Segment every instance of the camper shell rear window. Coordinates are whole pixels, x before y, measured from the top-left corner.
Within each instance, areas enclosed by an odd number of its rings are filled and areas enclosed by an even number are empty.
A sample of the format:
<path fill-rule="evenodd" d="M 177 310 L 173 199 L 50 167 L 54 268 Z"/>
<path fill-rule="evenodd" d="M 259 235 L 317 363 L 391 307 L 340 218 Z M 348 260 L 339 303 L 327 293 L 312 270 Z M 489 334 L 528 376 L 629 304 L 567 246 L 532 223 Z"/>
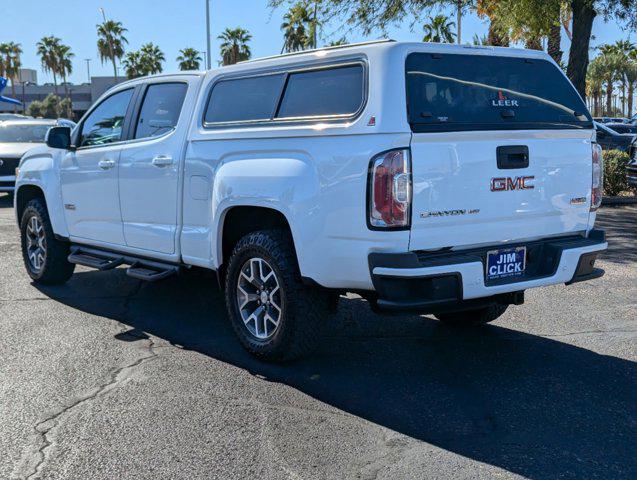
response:
<path fill-rule="evenodd" d="M 411 53 L 407 58 L 405 65 L 408 119 L 413 131 L 421 132 L 477 130 L 592 128 L 592 119 L 580 96 L 558 67 L 546 60 L 514 57 L 458 54 Z"/>

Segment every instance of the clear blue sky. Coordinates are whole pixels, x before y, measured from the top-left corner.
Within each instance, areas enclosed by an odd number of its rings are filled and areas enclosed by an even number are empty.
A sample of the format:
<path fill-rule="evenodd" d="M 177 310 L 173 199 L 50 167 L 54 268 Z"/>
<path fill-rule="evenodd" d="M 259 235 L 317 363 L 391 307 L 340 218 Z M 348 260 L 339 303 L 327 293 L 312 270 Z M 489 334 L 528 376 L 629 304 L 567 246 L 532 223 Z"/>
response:
<path fill-rule="evenodd" d="M 91 58 L 91 75 L 112 75 L 112 66 L 100 64 L 96 46 L 96 24 L 102 21 L 99 7 L 103 7 L 108 17 L 122 22 L 127 29 L 128 50 L 138 49 L 142 43 L 151 41 L 159 45 L 167 58 L 163 71 L 177 70 L 176 57 L 180 49 L 188 46 L 203 51 L 205 47 L 205 0 L 23 0 L 5 3 L 0 14 L 0 42 L 13 41 L 23 44 L 23 67 L 38 68 L 38 83 L 52 80 L 40 70 L 35 44 L 43 35 L 59 36 L 75 53 L 73 74 L 70 79 L 75 83 L 85 82 L 87 77 L 84 58 Z M 240 26 L 249 30 L 253 37 L 251 44 L 253 58 L 280 53 L 282 44 L 280 26 L 284 10 L 271 11 L 267 6 L 267 0 L 211 0 L 213 66 L 219 58 L 217 36 L 224 28 Z M 600 17 L 595 22 L 593 46 L 629 37 L 637 42 L 637 34 L 622 30 L 613 23 L 606 24 Z M 323 31 L 323 42 L 339 38 L 344 34 L 350 42 L 374 39 L 374 36 L 365 37 L 333 20 Z M 397 40 L 422 40 L 422 26 L 416 25 L 410 30 L 411 18 L 401 25 L 389 30 L 389 36 Z M 463 21 L 463 41 L 470 41 L 475 33 L 485 34 L 488 26 L 472 14 Z"/>

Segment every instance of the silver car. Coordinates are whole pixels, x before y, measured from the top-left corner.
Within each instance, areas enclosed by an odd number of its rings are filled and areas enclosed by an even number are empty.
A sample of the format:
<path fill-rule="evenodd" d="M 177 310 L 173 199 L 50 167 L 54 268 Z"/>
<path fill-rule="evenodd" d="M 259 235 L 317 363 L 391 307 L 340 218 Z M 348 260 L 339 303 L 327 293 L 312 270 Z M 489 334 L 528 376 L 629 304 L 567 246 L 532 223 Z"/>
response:
<path fill-rule="evenodd" d="M 41 119 L 32 119 L 26 118 L 22 119 L 7 120 L 0 122 L 0 192 L 6 192 L 13 193 L 15 185 L 15 171 L 19 163 L 22 156 L 30 149 L 40 144 L 44 144 L 46 134 L 50 127 L 62 124 L 59 120 Z M 64 126 L 74 126 L 73 122 L 64 119 Z"/>

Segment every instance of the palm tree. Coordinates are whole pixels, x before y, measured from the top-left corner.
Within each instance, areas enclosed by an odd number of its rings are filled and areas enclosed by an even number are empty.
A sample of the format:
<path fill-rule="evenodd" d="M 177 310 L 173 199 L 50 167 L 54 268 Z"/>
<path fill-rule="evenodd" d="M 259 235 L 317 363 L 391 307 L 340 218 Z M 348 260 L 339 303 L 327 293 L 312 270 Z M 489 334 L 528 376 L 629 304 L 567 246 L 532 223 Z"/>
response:
<path fill-rule="evenodd" d="M 220 51 L 222 58 L 222 65 L 230 65 L 235 64 L 240 61 L 249 60 L 251 53 L 248 43 L 252 37 L 247 30 L 238 27 L 234 29 L 227 28 L 217 38 L 223 41 L 220 47 Z"/>
<path fill-rule="evenodd" d="M 492 0 L 476 0 L 476 10 L 479 18 L 487 18 L 489 21 L 489 26 L 487 38 L 487 45 L 509 47 L 510 41 L 509 32 L 500 24 L 502 23 L 499 19 L 497 3 Z"/>
<path fill-rule="evenodd" d="M 21 61 L 20 57 L 22 53 L 21 45 L 14 42 L 8 42 L 2 44 L 0 47 L 0 55 L 2 56 L 1 63 L 2 76 L 6 76 L 11 82 L 11 86 L 12 96 L 15 97 L 15 88 L 16 80 L 19 76 L 19 69 L 21 66 Z M 14 104 L 14 112 L 17 112 L 17 106 Z"/>
<path fill-rule="evenodd" d="M 624 71 L 624 75 L 627 83 L 628 88 L 627 97 L 627 113 L 629 118 L 631 118 L 633 114 L 634 92 L 637 85 L 637 50 L 635 50 L 634 60 L 631 58 L 629 63 Z"/>
<path fill-rule="evenodd" d="M 452 30 L 455 26 L 454 22 L 450 22 L 448 17 L 444 15 L 438 15 L 434 17 L 430 17 L 429 23 L 425 24 L 424 27 L 425 34 L 423 40 L 424 42 L 447 43 L 453 43 L 455 35 Z"/>
<path fill-rule="evenodd" d="M 166 60 L 164 54 L 159 48 L 159 47 L 151 42 L 142 45 L 140 50 L 141 60 L 143 66 L 144 74 L 148 75 L 160 73 L 163 71 L 162 63 Z"/>
<path fill-rule="evenodd" d="M 336 40 L 331 41 L 328 45 L 329 46 L 339 46 L 346 45 L 348 42 L 346 37 L 344 36 Z"/>
<path fill-rule="evenodd" d="M 60 44 L 55 48 L 56 61 L 58 72 L 62 78 L 65 92 L 65 97 L 67 100 L 67 117 L 72 117 L 71 104 L 67 81 L 67 76 L 71 74 L 73 70 L 72 65 L 72 59 L 75 55 L 71 52 L 71 48 L 66 45 Z"/>
<path fill-rule="evenodd" d="M 614 85 L 617 80 L 620 80 L 619 75 L 625 61 L 624 57 L 616 51 L 610 50 L 605 50 L 607 51 L 595 59 L 598 61 L 603 73 L 604 82 L 606 87 L 606 108 L 605 110 L 607 115 L 612 115 L 612 99 L 614 91 Z"/>
<path fill-rule="evenodd" d="M 592 98 L 593 104 L 593 110 L 594 116 L 602 116 L 601 100 L 605 75 L 604 67 L 601 62 L 599 56 L 591 62 L 587 71 L 587 78 L 586 82 L 587 88 L 587 96 Z"/>
<path fill-rule="evenodd" d="M 308 33 L 308 27 L 311 28 L 312 20 L 307 10 L 303 4 L 297 3 L 291 7 L 289 11 L 283 17 L 284 21 L 281 25 L 281 29 L 284 33 L 284 43 L 281 52 L 293 52 L 305 49 L 309 45 L 314 42 L 308 38 L 312 32 Z M 314 33 L 316 30 L 316 26 L 314 26 Z"/>
<path fill-rule="evenodd" d="M 143 71 L 143 67 L 141 59 L 141 53 L 137 51 L 127 52 L 122 62 L 124 67 L 127 78 L 131 79 L 139 77 L 144 75 Z"/>
<path fill-rule="evenodd" d="M 193 48 L 189 48 L 180 49 L 180 55 L 176 59 L 179 64 L 179 69 L 183 71 L 192 70 L 198 70 L 200 67 L 200 63 L 202 59 L 198 51 Z"/>
<path fill-rule="evenodd" d="M 5 77 L 6 75 L 6 61 L 5 59 L 9 49 L 8 43 L 0 43 L 0 77 Z"/>
<path fill-rule="evenodd" d="M 117 72 L 116 59 L 122 59 L 124 55 L 124 44 L 129 43 L 124 34 L 128 30 L 122 27 L 122 23 L 114 20 L 108 20 L 100 24 L 96 25 L 97 29 L 98 37 L 97 43 L 99 56 L 102 64 L 107 60 L 112 61 L 114 72 L 114 76 L 117 77 Z"/>
<path fill-rule="evenodd" d="M 53 77 L 55 95 L 58 95 L 57 82 L 57 77 L 59 70 L 57 63 L 57 57 L 56 52 L 60 44 L 60 39 L 54 36 L 43 37 L 36 45 L 37 47 L 37 53 L 40 57 L 42 67 L 45 73 L 51 73 Z"/>

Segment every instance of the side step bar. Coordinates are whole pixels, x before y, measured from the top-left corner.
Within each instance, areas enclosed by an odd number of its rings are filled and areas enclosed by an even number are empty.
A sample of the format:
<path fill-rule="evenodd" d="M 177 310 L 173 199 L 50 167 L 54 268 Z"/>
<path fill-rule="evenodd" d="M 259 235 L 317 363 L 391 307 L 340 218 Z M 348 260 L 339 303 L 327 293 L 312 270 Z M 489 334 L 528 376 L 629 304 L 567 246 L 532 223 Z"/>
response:
<path fill-rule="evenodd" d="M 103 271 L 113 269 L 122 265 L 129 265 L 126 271 L 127 275 L 136 279 L 152 282 L 164 279 L 180 272 L 182 268 L 177 265 L 159 262 L 108 251 L 104 251 L 92 248 L 76 246 L 72 246 L 68 261 L 72 263 Z"/>

